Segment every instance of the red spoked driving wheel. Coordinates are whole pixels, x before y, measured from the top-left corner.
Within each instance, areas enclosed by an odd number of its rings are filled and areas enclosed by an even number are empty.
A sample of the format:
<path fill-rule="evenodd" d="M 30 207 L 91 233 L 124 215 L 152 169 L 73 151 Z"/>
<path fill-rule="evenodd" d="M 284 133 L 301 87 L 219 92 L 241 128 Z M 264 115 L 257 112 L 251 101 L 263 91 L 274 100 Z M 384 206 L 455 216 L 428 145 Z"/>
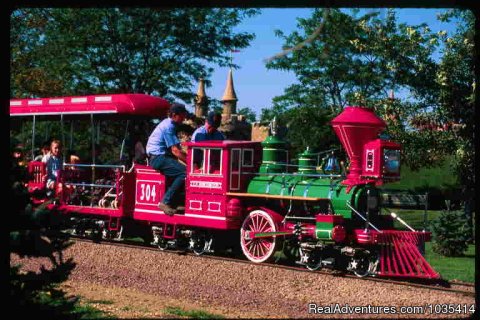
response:
<path fill-rule="evenodd" d="M 244 254 L 250 261 L 257 263 L 264 262 L 273 257 L 274 252 L 275 253 L 278 240 L 275 236 L 256 238 L 252 239 L 252 233 L 256 233 L 273 232 L 277 231 L 276 225 L 271 216 L 266 212 L 262 210 L 254 210 L 247 216 L 242 225 L 241 230 L 241 247 Z"/>

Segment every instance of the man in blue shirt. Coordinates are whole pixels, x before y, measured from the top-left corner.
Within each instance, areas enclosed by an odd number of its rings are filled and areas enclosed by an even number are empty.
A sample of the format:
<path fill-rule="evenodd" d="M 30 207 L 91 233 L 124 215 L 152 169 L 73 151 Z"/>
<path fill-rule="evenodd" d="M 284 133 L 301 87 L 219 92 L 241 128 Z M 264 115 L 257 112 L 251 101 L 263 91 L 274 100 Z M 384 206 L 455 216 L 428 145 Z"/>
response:
<path fill-rule="evenodd" d="M 220 125 L 221 121 L 221 115 L 212 111 L 208 113 L 208 114 L 204 125 L 196 129 L 193 134 L 191 140 L 193 142 L 207 141 L 214 140 L 225 140 L 224 136 L 221 132 L 217 130 Z M 202 168 L 203 156 L 202 150 L 194 150 L 194 162 L 195 168 Z M 213 164 L 214 160 L 213 158 L 210 158 L 210 163 Z"/>
<path fill-rule="evenodd" d="M 178 190 L 183 187 L 185 181 L 186 171 L 186 167 L 177 161 L 177 159 L 186 164 L 186 153 L 181 149 L 180 142 L 176 134 L 176 126 L 184 121 L 188 113 L 183 104 L 173 103 L 170 108 L 169 117 L 159 123 L 149 137 L 146 147 L 146 151 L 149 158 L 149 165 L 156 170 L 168 177 L 173 178 L 173 182 L 166 191 L 162 200 L 157 207 L 170 216 L 176 213 L 176 209 L 172 207 L 172 200 Z"/>
<path fill-rule="evenodd" d="M 213 140 L 225 140 L 224 136 L 221 132 L 217 130 L 220 125 L 221 121 L 221 115 L 212 111 L 209 112 L 204 126 L 197 128 L 194 132 L 190 141 L 195 142 Z"/>

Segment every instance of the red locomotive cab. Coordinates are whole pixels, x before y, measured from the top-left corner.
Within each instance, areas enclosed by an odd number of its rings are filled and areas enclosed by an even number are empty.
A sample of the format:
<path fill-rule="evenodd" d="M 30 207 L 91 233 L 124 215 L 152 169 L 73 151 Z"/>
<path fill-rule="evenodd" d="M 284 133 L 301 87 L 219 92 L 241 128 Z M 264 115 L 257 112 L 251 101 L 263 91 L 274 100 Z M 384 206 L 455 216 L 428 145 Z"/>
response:
<path fill-rule="evenodd" d="M 376 185 L 380 185 L 386 182 L 392 182 L 400 179 L 400 151 L 401 147 L 399 144 L 389 141 L 378 139 L 364 144 L 363 157 L 363 165 L 361 177 L 365 179 L 376 179 Z"/>
<path fill-rule="evenodd" d="M 245 192 L 252 173 L 258 170 L 261 158 L 260 153 L 260 143 L 247 141 L 204 141 L 200 142 L 188 142 L 187 167 L 185 215 L 197 218 L 208 223 L 204 226 L 215 227 L 213 223 L 209 222 L 220 218 L 225 219 L 226 224 L 218 227 L 228 229 L 238 224 L 242 210 L 238 199 L 231 197 L 230 193 Z"/>
<path fill-rule="evenodd" d="M 154 225 L 162 226 L 166 224 L 180 226 L 187 228 L 206 228 L 220 230 L 233 230 L 238 229 L 241 223 L 243 208 L 240 200 L 235 196 L 235 192 L 244 192 L 253 174 L 258 170 L 261 159 L 261 146 L 259 142 L 243 141 L 204 141 L 200 142 L 187 142 L 187 159 L 184 204 L 184 210 L 179 210 L 174 216 L 167 216 L 158 209 L 158 204 L 161 200 L 170 182 L 160 173 L 148 166 L 135 165 L 135 195 L 133 213 L 134 220 L 145 221 Z"/>

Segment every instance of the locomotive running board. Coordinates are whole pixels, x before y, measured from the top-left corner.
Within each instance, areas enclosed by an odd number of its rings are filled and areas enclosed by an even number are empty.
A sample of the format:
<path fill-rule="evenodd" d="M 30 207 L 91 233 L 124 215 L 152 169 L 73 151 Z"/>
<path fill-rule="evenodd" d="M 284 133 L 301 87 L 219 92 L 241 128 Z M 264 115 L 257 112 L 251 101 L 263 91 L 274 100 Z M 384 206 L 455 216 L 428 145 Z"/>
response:
<path fill-rule="evenodd" d="M 330 201 L 330 199 L 328 198 L 309 197 L 297 196 L 276 195 L 272 194 L 266 194 L 246 193 L 228 192 L 225 194 L 229 196 L 248 197 L 252 197 L 263 198 L 272 199 L 291 200 L 312 201 L 319 201 L 323 200 L 326 201 Z"/>
<path fill-rule="evenodd" d="M 393 277 L 423 278 L 428 279 L 439 279 L 440 275 L 432 268 L 419 251 L 419 247 L 423 247 L 425 239 L 430 233 L 404 231 L 384 230 L 383 232 L 376 235 L 377 244 L 380 246 L 380 259 L 378 276 Z"/>

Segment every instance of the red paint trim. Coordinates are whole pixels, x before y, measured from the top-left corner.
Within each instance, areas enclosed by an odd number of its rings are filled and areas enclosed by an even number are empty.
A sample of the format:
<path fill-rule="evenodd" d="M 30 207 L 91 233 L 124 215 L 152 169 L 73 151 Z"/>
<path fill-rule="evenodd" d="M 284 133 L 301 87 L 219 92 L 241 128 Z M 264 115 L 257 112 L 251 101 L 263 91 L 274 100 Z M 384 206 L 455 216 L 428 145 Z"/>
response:
<path fill-rule="evenodd" d="M 321 222 L 337 224 L 342 224 L 344 221 L 344 217 L 341 215 L 327 215 L 320 214 L 316 215 L 316 222 Z"/>

